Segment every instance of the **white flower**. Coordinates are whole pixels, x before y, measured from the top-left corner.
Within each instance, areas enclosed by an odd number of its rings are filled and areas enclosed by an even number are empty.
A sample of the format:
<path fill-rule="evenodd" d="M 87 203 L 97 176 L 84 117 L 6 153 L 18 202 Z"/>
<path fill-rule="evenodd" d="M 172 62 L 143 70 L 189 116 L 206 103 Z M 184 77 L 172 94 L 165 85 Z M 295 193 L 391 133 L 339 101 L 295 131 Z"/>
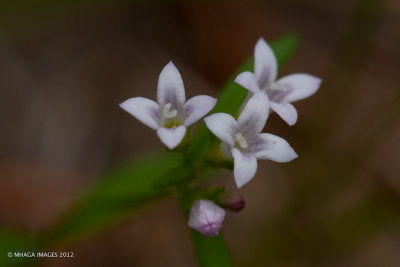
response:
<path fill-rule="evenodd" d="M 193 204 L 190 212 L 188 224 L 190 228 L 194 229 L 206 236 L 211 237 L 217 236 L 222 226 L 223 221 L 226 214 L 225 210 L 221 208 L 215 204 L 211 201 L 207 200 L 198 200 Z"/>
<path fill-rule="evenodd" d="M 216 104 L 216 99 L 212 97 L 204 95 L 196 96 L 186 101 L 184 85 L 180 73 L 173 63 L 169 62 L 160 73 L 158 82 L 157 93 L 157 102 L 145 98 L 139 97 L 131 98 L 120 104 L 120 107 L 151 128 L 157 131 L 157 133 L 162 142 L 171 150 L 180 144 L 185 135 L 187 128 L 207 114 Z"/>
<path fill-rule="evenodd" d="M 270 108 L 274 111 L 285 121 L 290 125 L 295 125 L 298 116 L 296 108 L 290 103 L 306 98 L 314 94 L 318 90 L 322 80 L 309 74 L 299 73 L 286 76 L 277 80 L 276 81 L 277 75 L 278 67 L 276 58 L 272 50 L 265 40 L 260 38 L 255 47 L 255 58 L 254 73 L 248 72 L 243 72 L 236 77 L 235 82 L 239 84 L 253 93 L 263 90 L 268 94 L 270 101 Z"/>
<path fill-rule="evenodd" d="M 267 95 L 263 92 L 258 92 L 251 97 L 245 106 L 237 121 L 231 115 L 224 113 L 217 113 L 209 116 L 204 119 L 207 126 L 213 134 L 223 141 L 222 146 L 225 152 L 229 153 L 234 159 L 234 175 L 236 183 L 239 188 L 251 180 L 255 175 L 257 168 L 257 159 L 267 159 L 278 162 L 288 162 L 296 158 L 297 155 L 290 145 L 283 139 L 277 136 L 266 133 L 260 133 L 264 127 L 269 113 L 269 101 Z"/>

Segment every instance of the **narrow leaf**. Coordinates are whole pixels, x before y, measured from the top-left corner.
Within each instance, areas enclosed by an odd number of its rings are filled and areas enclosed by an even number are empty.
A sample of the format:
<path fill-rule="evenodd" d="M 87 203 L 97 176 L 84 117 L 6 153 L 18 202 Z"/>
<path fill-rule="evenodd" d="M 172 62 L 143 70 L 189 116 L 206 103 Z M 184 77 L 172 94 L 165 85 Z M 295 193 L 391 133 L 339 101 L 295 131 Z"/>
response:
<path fill-rule="evenodd" d="M 73 239 L 81 237 L 101 229 L 118 219 L 128 215 L 135 209 L 150 199 L 164 195 L 168 192 L 164 189 L 154 187 L 153 183 L 166 175 L 173 175 L 175 169 L 180 170 L 184 164 L 184 158 L 181 154 L 168 152 L 159 153 L 148 155 L 134 162 L 130 162 L 119 167 L 105 175 L 98 185 L 91 189 L 81 201 L 71 210 L 67 216 L 48 232 L 46 238 L 48 242 L 61 241 L 64 239 Z"/>

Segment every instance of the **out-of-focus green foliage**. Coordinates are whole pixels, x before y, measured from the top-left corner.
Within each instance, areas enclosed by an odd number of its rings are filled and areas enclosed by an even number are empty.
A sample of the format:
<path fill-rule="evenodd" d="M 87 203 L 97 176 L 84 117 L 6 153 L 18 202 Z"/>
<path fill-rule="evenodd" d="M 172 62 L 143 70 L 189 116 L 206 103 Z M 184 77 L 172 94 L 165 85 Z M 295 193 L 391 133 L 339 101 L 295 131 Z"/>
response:
<path fill-rule="evenodd" d="M 28 257 L 18 257 L 13 253 L 24 252 L 33 252 L 37 251 L 37 247 L 35 242 L 33 238 L 24 233 L 16 231 L 6 230 L 2 230 L 0 233 L 0 266 L 4 267 L 9 266 L 22 266 L 25 264 L 31 263 L 32 259 Z"/>
<path fill-rule="evenodd" d="M 144 156 L 133 163 L 131 162 L 125 164 L 106 174 L 97 186 L 91 189 L 87 194 L 56 227 L 49 232 L 47 238 L 50 242 L 74 238 L 96 231 L 111 223 L 117 219 L 129 214 L 140 205 L 149 200 L 166 194 L 168 190 L 155 187 L 153 184 L 157 179 L 170 175 L 172 171 L 180 169 L 184 166 L 184 155 L 172 152 L 162 152 Z M 182 175 L 187 175 L 183 171 Z"/>
<path fill-rule="evenodd" d="M 74 11 L 77 9 L 88 8 L 92 6 L 97 6 L 100 4 L 110 3 L 113 1 L 107 0 L 70 0 L 72 1 L 64 0 L 55 1 L 47 0 L 15 0 L 11 1 L 0 1 L 0 26 L 6 29 L 18 27 L 19 25 L 26 26 L 33 23 L 41 23 L 60 16 L 69 11 Z"/>

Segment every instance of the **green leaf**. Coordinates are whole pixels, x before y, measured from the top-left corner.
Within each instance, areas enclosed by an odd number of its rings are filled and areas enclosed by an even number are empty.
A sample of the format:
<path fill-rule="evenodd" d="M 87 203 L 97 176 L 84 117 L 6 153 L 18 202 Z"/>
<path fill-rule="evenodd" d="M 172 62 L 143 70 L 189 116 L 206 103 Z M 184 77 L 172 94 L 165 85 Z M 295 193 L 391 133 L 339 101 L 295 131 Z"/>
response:
<path fill-rule="evenodd" d="M 35 262 L 36 258 L 23 257 L 19 257 L 14 253 L 23 252 L 36 252 L 37 248 L 36 244 L 33 238 L 25 233 L 19 231 L 7 230 L 0 230 L 0 266 L 26 266 L 31 264 Z"/>
<path fill-rule="evenodd" d="M 188 179 L 192 178 L 196 175 L 199 175 L 199 173 L 194 173 L 191 165 L 190 162 L 185 161 L 179 168 L 175 168 L 172 170 L 156 178 L 152 184 L 153 187 L 157 189 L 165 189 L 172 186 L 178 186 L 182 183 L 184 183 L 189 180 Z"/>
<path fill-rule="evenodd" d="M 156 197 L 165 195 L 169 192 L 165 189 L 154 187 L 153 183 L 161 177 L 166 177 L 166 175 L 174 175 L 174 170 L 180 170 L 184 164 L 184 155 L 171 152 L 161 152 L 145 156 L 134 162 L 127 163 L 106 174 L 97 186 L 93 187 L 86 195 L 55 227 L 48 232 L 45 238 L 45 242 L 54 242 L 66 240 L 73 240 L 81 237 L 101 229 L 113 222 L 130 214 L 141 205 L 147 201 Z"/>

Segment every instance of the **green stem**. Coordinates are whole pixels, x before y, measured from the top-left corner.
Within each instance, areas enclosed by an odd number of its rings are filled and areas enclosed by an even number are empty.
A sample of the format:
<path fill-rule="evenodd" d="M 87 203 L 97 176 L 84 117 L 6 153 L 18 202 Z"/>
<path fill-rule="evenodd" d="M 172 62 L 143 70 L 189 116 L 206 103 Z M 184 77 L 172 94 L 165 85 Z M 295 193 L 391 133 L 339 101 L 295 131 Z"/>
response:
<path fill-rule="evenodd" d="M 200 267 L 231 267 L 232 265 L 231 255 L 227 244 L 221 232 L 217 237 L 210 238 L 205 236 L 194 230 L 190 230 L 195 250 L 199 263 Z M 187 220 L 189 216 L 191 206 L 193 202 L 193 195 L 189 188 L 186 190 L 181 192 L 179 196 L 179 200 L 186 219 Z"/>

